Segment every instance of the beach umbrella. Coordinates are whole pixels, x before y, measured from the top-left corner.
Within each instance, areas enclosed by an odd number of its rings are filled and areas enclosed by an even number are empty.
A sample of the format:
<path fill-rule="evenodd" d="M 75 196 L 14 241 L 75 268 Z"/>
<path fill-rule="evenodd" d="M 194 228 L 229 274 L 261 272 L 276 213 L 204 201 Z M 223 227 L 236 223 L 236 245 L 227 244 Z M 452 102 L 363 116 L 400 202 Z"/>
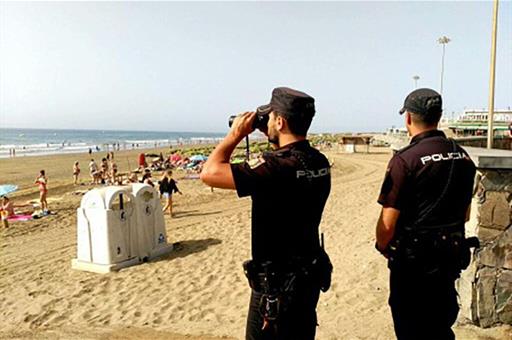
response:
<path fill-rule="evenodd" d="M 195 162 L 206 161 L 207 159 L 207 157 L 203 155 L 199 154 L 195 155 L 194 155 L 189 158 L 191 160 L 189 161 Z"/>
<path fill-rule="evenodd" d="M 4 196 L 17 190 L 17 186 L 15 185 L 7 184 L 5 185 L 0 185 L 0 196 Z"/>

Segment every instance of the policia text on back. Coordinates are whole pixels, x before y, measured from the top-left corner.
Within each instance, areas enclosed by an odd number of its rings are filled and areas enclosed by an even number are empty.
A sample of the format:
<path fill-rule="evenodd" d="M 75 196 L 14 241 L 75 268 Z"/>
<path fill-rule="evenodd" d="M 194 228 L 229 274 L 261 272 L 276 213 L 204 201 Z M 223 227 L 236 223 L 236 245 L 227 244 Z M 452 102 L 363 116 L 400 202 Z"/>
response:
<path fill-rule="evenodd" d="M 410 145 L 396 152 L 389 162 L 378 201 L 383 206 L 377 225 L 377 239 L 376 248 L 387 258 L 390 271 L 390 292 L 389 301 L 396 337 L 401 340 L 454 339 L 454 334 L 451 328 L 456 319 L 459 310 L 455 281 L 470 262 L 470 247 L 478 247 L 478 239 L 465 237 L 464 225 L 468 217 L 476 168 L 466 152 L 453 140 L 448 138 L 437 128 L 442 112 L 442 97 L 432 89 L 417 89 L 407 96 L 400 114 L 404 114 L 406 128 L 412 137 Z"/>

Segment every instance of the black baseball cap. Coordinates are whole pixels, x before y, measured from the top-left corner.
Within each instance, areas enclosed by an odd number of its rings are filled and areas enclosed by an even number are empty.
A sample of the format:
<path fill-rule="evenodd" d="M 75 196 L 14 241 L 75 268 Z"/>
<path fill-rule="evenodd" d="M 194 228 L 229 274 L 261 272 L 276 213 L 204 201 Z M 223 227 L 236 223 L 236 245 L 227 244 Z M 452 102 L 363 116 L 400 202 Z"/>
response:
<path fill-rule="evenodd" d="M 314 98 L 303 92 L 286 87 L 278 87 L 273 90 L 270 103 L 265 105 L 259 106 L 255 112 L 259 115 L 267 115 L 274 111 L 278 112 L 286 117 L 298 115 L 314 117 L 315 111 Z"/>
<path fill-rule="evenodd" d="M 440 94 L 435 91 L 431 89 L 426 88 L 422 88 L 414 91 L 409 94 L 406 98 L 403 107 L 398 113 L 403 114 L 406 110 L 417 114 L 426 115 L 434 113 L 438 113 L 442 112 L 442 98 Z"/>

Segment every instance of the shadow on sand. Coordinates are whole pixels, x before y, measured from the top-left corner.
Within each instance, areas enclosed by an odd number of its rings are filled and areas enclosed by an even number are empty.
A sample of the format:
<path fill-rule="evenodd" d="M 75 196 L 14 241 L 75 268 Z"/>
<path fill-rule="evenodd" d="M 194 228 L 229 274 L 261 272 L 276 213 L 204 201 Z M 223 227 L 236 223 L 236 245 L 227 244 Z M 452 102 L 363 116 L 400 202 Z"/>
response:
<path fill-rule="evenodd" d="M 175 212 L 173 218 L 179 218 L 195 216 L 201 216 L 217 214 L 221 213 L 221 211 L 204 212 L 200 213 L 198 211 L 200 210 L 190 210 L 186 211 L 181 211 Z"/>
<path fill-rule="evenodd" d="M 206 238 L 208 239 L 194 240 L 187 240 L 173 243 L 173 250 L 167 255 L 158 258 L 150 262 L 170 261 L 177 258 L 181 258 L 206 250 L 208 247 L 219 244 L 223 241 L 213 238 Z"/>

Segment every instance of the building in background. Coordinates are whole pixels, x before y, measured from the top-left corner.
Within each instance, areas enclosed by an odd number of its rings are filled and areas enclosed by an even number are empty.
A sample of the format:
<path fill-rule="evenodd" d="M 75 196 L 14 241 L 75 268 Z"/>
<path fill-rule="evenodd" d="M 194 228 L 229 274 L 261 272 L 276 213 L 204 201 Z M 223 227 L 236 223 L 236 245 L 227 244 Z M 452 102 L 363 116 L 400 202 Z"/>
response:
<path fill-rule="evenodd" d="M 455 120 L 449 121 L 443 121 L 441 124 L 445 126 L 456 136 L 464 137 L 469 136 L 487 136 L 488 121 L 488 111 L 484 110 L 464 110 L 462 114 Z M 494 122 L 494 136 L 510 136 L 512 124 L 512 111 L 510 108 L 505 110 L 495 110 L 493 118 Z"/>

